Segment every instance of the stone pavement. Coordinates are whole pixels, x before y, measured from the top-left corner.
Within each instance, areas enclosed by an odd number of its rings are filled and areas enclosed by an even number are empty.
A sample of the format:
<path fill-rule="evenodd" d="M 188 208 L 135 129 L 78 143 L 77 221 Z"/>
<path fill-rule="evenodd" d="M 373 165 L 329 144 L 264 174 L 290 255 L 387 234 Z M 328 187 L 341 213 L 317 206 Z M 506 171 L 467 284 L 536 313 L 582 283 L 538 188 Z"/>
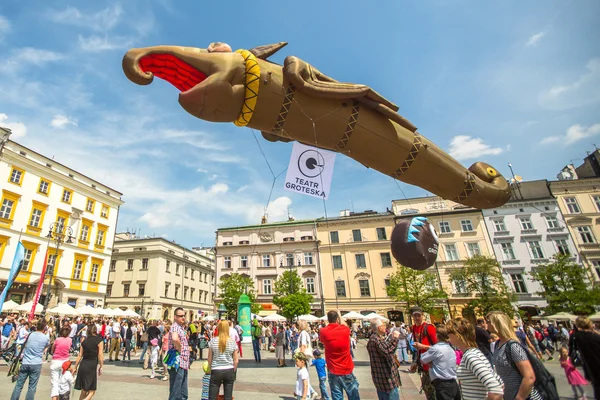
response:
<path fill-rule="evenodd" d="M 277 363 L 273 353 L 262 351 L 263 361 L 260 365 L 253 362 L 251 345 L 244 345 L 243 351 L 246 356 L 241 359 L 234 390 L 235 400 L 296 400 L 292 395 L 295 386 L 296 372 L 292 362 L 288 361 L 289 368 L 276 368 Z M 130 363 L 105 363 L 104 373 L 99 379 L 99 389 L 94 399 L 103 400 L 121 399 L 125 400 L 168 399 L 168 382 L 149 379 L 150 371 L 145 369 L 135 360 Z M 355 374 L 360 384 L 361 399 L 369 400 L 378 399 L 371 378 L 367 351 L 365 347 L 366 342 L 361 340 L 355 353 Z M 401 367 L 402 389 L 402 399 L 425 399 L 418 391 L 418 375 L 405 373 L 406 367 Z M 550 372 L 556 377 L 558 390 L 562 399 L 572 399 L 573 395 L 564 373 L 557 360 L 545 363 Z M 203 371 L 199 361 L 192 365 L 189 378 L 189 399 L 200 400 Z M 14 385 L 6 375 L 8 369 L 5 363 L 0 361 L 0 400 L 8 399 Z M 48 399 L 50 389 L 49 364 L 45 363 L 35 399 Z M 313 367 L 310 371 L 310 378 L 314 388 L 318 391 L 318 381 L 316 372 Z M 590 384 L 585 389 L 588 399 L 594 399 Z M 80 392 L 76 390 L 73 399 L 77 399 Z M 21 398 L 25 398 L 26 390 L 23 390 Z"/>

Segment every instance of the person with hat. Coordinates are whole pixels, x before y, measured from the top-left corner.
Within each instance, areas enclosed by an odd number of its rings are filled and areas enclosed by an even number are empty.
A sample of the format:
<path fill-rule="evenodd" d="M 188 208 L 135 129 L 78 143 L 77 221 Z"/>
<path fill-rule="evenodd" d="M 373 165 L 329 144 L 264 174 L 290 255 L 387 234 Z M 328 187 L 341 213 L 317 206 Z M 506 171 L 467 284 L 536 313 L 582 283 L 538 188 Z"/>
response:
<path fill-rule="evenodd" d="M 319 380 L 319 386 L 321 394 L 321 399 L 325 400 L 329 400 L 329 397 L 326 386 L 327 377 L 326 368 L 326 363 L 322 356 L 322 355 L 319 349 L 315 349 L 313 352 L 313 357 L 312 364 L 316 369 Z"/>
<path fill-rule="evenodd" d="M 58 389 L 59 393 L 59 400 L 69 400 L 70 398 L 72 388 L 75 380 L 73 375 L 75 371 L 75 364 L 68 360 L 63 362 L 62 367 L 62 374 L 59 381 L 59 385 Z"/>
<path fill-rule="evenodd" d="M 411 309 L 411 314 L 414 324 L 412 328 L 414 344 L 413 345 L 416 350 L 416 362 L 410 369 L 416 369 L 420 374 L 422 389 L 426 396 L 427 400 L 435 400 L 435 395 L 434 388 L 431 383 L 429 372 L 429 365 L 422 362 L 420 356 L 428 350 L 432 346 L 438 342 L 435 325 L 428 324 L 424 321 L 423 314 L 423 310 L 417 306 L 412 308 Z"/>
<path fill-rule="evenodd" d="M 150 342 L 151 348 L 151 357 L 150 355 L 151 363 L 151 368 L 152 372 L 150 378 L 150 379 L 154 379 L 155 377 L 155 371 L 158 365 L 159 348 L 158 344 L 158 340 L 157 338 L 153 338 Z"/>
<path fill-rule="evenodd" d="M 381 319 L 376 318 L 370 321 L 372 332 L 367 345 L 367 350 L 370 358 L 371 374 L 373 382 L 380 400 L 399 400 L 400 394 L 401 379 L 398 370 L 398 365 L 394 359 L 398 341 L 400 334 L 397 330 L 392 330 L 389 336 L 386 333 L 386 327 Z"/>

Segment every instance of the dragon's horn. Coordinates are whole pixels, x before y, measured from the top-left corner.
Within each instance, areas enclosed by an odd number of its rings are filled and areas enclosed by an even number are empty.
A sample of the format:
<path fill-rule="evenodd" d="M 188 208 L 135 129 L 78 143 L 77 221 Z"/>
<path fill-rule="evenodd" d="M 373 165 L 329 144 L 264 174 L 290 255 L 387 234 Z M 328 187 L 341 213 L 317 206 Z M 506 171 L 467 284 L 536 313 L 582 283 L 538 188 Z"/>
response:
<path fill-rule="evenodd" d="M 249 50 L 253 54 L 258 58 L 265 60 L 272 55 L 288 44 L 287 42 L 280 42 L 278 43 L 260 46 L 255 47 Z"/>

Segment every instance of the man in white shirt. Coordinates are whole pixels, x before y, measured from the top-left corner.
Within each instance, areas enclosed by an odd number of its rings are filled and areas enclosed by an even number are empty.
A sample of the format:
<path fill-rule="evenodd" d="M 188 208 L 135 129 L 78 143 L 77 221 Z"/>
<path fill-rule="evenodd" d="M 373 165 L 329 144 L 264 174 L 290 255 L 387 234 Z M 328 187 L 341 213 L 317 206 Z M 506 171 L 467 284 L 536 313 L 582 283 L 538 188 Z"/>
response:
<path fill-rule="evenodd" d="M 121 331 L 121 327 L 118 321 L 113 321 L 112 326 L 110 340 L 109 361 L 113 361 L 112 357 L 113 351 L 115 354 L 115 361 L 121 361 L 118 359 L 120 350 Z"/>

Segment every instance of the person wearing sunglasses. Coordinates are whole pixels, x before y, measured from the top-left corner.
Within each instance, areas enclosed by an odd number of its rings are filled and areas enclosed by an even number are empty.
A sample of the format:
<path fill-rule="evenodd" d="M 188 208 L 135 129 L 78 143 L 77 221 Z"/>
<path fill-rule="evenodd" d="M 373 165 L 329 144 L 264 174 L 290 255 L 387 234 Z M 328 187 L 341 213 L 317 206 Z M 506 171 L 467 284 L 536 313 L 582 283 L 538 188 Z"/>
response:
<path fill-rule="evenodd" d="M 182 307 L 177 307 L 174 313 L 174 321 L 169 332 L 169 350 L 174 349 L 180 354 L 178 367 L 169 369 L 170 388 L 169 395 L 169 400 L 188 399 L 188 372 L 190 364 L 190 350 L 186 333 L 185 324 L 185 313 Z"/>

